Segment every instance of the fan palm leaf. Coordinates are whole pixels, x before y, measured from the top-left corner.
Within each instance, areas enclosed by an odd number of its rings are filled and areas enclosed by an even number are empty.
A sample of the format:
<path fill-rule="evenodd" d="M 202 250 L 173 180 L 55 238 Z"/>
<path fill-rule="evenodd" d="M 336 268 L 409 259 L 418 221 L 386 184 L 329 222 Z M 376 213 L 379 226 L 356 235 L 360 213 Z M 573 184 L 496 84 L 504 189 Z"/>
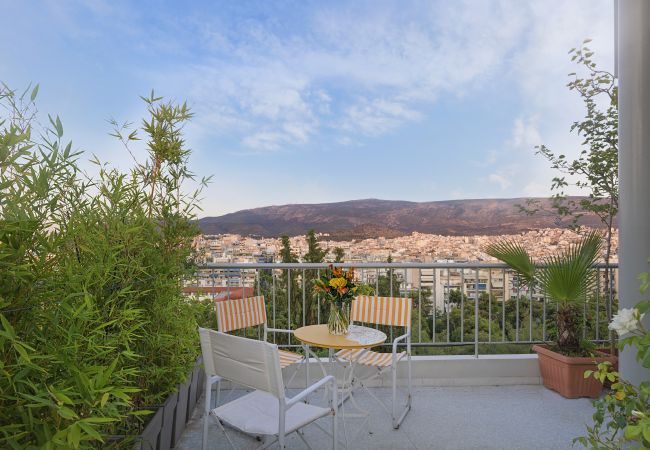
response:
<path fill-rule="evenodd" d="M 572 303 L 584 298 L 595 282 L 596 272 L 593 268 L 599 257 L 602 244 L 602 238 L 598 232 L 591 232 L 582 238 L 580 242 L 572 246 L 565 252 L 559 255 L 552 256 L 546 259 L 544 268 L 540 270 L 537 277 L 541 286 L 548 296 L 564 304 Z"/>
<path fill-rule="evenodd" d="M 484 250 L 487 254 L 507 264 L 510 268 L 514 270 L 521 280 L 523 284 L 531 289 L 535 283 L 536 275 L 536 267 L 528 252 L 519 244 L 510 240 L 504 239 L 488 245 Z"/>

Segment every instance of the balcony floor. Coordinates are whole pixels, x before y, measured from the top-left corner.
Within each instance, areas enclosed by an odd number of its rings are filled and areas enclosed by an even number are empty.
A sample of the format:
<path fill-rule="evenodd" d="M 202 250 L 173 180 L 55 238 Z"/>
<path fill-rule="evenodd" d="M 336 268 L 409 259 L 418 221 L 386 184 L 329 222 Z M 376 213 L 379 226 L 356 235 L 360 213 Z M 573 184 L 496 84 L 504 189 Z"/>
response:
<path fill-rule="evenodd" d="M 389 417 L 368 394 L 361 391 L 356 396 L 359 404 L 372 412 L 368 423 L 359 418 L 347 418 L 348 449 L 391 449 L 395 450 L 418 449 L 454 450 L 485 449 L 572 449 L 572 439 L 585 433 L 585 424 L 590 423 L 593 410 L 589 399 L 568 400 L 540 385 L 451 387 L 414 387 L 412 409 L 398 430 L 393 430 Z M 194 415 L 176 449 L 196 450 L 201 448 L 202 405 L 197 405 Z M 314 449 L 331 449 L 331 439 L 315 426 L 311 425 L 305 428 L 305 437 Z M 228 434 L 239 449 L 253 449 L 259 447 L 260 442 L 229 428 Z M 210 426 L 209 450 L 231 448 L 216 424 Z M 287 449 L 306 449 L 304 443 L 294 434 L 287 439 Z M 386 402 L 390 399 L 391 392 L 390 388 L 373 388 L 373 393 Z M 319 420 L 324 428 L 329 429 L 330 418 Z M 317 393 L 312 401 L 317 404 L 323 397 Z M 343 426 L 339 420 L 339 431 L 343 439 Z M 234 391 L 232 398 L 244 391 Z"/>

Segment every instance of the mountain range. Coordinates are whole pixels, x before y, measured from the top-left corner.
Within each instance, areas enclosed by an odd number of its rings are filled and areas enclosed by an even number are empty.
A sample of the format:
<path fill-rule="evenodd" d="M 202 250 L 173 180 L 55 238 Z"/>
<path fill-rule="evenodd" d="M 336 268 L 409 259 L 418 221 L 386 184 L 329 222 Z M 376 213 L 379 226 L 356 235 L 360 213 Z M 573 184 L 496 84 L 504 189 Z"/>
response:
<path fill-rule="evenodd" d="M 292 204 L 248 209 L 216 217 L 205 217 L 198 221 L 203 234 L 222 234 L 227 233 L 275 237 L 285 234 L 292 236 L 304 234 L 313 229 L 320 233 L 328 233 L 334 240 L 345 240 L 384 237 L 391 238 L 415 232 L 444 235 L 490 235 L 515 234 L 535 229 L 565 227 L 571 222 L 567 219 L 560 221 L 552 211 L 550 198 L 539 198 L 540 212 L 533 215 L 528 215 L 520 211 L 517 205 L 525 204 L 526 199 L 477 199 L 419 202 L 368 199 L 316 204 Z M 601 227 L 597 216 L 589 215 L 583 217 L 579 223 L 586 226 Z"/>

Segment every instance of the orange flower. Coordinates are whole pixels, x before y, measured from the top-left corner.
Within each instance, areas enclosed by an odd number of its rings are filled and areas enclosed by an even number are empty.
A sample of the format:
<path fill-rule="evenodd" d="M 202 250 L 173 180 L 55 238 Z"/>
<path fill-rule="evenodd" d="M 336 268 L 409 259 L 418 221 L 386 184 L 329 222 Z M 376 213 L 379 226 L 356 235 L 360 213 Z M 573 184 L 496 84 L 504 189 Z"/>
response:
<path fill-rule="evenodd" d="M 334 268 L 332 271 L 332 276 L 335 278 L 339 278 L 343 277 L 343 270 L 340 268 Z"/>
<path fill-rule="evenodd" d="M 348 280 L 352 280 L 354 277 L 354 268 L 350 268 L 347 272 L 345 276 Z"/>
<path fill-rule="evenodd" d="M 337 289 L 337 291 L 340 295 L 344 295 L 348 292 L 348 288 L 347 287 L 344 287 Z"/>

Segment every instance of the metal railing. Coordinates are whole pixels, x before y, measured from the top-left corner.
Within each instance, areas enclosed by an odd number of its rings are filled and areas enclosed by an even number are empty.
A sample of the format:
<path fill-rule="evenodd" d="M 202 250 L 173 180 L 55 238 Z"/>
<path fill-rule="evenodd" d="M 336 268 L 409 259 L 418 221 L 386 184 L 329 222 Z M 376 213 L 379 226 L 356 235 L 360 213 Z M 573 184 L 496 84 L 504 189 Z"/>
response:
<path fill-rule="evenodd" d="M 482 345 L 490 353 L 513 352 L 502 346 L 541 343 L 549 340 L 554 331 L 553 314 L 557 305 L 538 289 L 531 292 L 522 287 L 516 275 L 506 265 L 497 263 L 337 263 L 337 267 L 354 268 L 356 281 L 370 286 L 376 295 L 409 297 L 413 298 L 412 346 L 416 348 L 416 353 L 426 353 L 426 348 L 473 346 L 473 355 L 478 356 Z M 326 263 L 213 263 L 200 265 L 195 277 L 186 284 L 201 291 L 205 289 L 203 296 L 229 298 L 233 295 L 266 295 L 268 321 L 272 327 L 294 329 L 300 326 L 325 322 L 328 309 L 320 296 L 311 289 L 311 283 L 330 264 Z M 583 338 L 599 343 L 608 341 L 607 320 L 611 315 L 616 297 L 618 277 L 618 264 L 593 266 L 597 273 L 597 284 L 583 302 Z M 271 336 L 274 340 L 284 347 L 298 347 L 297 343 L 289 337 Z"/>

